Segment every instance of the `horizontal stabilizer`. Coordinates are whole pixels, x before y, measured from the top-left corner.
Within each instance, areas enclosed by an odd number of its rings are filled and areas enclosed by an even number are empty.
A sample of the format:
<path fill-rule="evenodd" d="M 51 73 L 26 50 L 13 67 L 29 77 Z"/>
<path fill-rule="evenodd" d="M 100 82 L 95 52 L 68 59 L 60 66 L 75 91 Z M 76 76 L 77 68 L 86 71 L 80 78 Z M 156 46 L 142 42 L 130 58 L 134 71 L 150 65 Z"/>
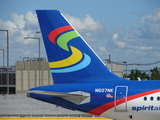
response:
<path fill-rule="evenodd" d="M 34 90 L 36 91 L 28 91 L 27 94 L 28 98 L 30 95 L 30 93 L 40 94 L 43 95 L 47 95 L 57 97 L 59 97 L 71 102 L 78 105 L 88 103 L 90 102 L 90 93 L 85 92 L 81 91 L 78 91 L 66 93 L 53 92 L 47 91 L 40 91 Z"/>

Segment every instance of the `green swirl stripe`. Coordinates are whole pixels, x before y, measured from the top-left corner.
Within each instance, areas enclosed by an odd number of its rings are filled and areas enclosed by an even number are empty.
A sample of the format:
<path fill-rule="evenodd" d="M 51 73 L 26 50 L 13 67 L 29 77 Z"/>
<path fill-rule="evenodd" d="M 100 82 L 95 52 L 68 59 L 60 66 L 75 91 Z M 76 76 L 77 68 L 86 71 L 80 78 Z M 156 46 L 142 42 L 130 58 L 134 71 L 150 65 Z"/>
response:
<path fill-rule="evenodd" d="M 57 40 L 57 44 L 63 49 L 67 51 L 69 51 L 69 49 L 67 45 L 67 44 L 70 40 L 74 38 L 79 37 L 79 35 L 75 32 L 77 31 L 71 31 L 66 33 L 65 33 L 60 36 Z"/>

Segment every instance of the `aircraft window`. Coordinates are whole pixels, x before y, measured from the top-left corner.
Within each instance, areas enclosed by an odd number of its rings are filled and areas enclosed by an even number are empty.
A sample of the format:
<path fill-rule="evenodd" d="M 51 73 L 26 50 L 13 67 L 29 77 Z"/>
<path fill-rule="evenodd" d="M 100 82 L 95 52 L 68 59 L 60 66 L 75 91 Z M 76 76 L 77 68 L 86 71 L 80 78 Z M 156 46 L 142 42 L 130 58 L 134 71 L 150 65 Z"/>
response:
<path fill-rule="evenodd" d="M 150 97 L 150 99 L 152 102 L 154 98 L 152 97 Z"/>
<path fill-rule="evenodd" d="M 147 99 L 147 97 L 144 97 L 144 101 L 148 100 Z"/>
<path fill-rule="evenodd" d="M 160 97 L 157 97 L 157 101 L 160 101 Z"/>

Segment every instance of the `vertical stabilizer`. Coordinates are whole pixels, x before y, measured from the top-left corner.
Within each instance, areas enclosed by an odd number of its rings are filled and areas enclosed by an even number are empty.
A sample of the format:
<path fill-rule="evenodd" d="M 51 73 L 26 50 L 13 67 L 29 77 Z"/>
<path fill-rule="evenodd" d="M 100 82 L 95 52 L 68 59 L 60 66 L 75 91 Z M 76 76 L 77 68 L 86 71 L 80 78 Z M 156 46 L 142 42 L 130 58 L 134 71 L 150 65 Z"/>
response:
<path fill-rule="evenodd" d="M 72 82 L 77 80 L 88 79 L 104 79 L 108 80 L 113 79 L 120 79 L 119 77 L 115 75 L 111 72 L 110 71 L 97 56 L 86 43 L 83 39 L 59 11 L 55 10 L 36 10 L 37 13 L 40 26 L 44 42 L 48 58 L 50 68 L 54 81 L 55 84 L 67 83 Z"/>

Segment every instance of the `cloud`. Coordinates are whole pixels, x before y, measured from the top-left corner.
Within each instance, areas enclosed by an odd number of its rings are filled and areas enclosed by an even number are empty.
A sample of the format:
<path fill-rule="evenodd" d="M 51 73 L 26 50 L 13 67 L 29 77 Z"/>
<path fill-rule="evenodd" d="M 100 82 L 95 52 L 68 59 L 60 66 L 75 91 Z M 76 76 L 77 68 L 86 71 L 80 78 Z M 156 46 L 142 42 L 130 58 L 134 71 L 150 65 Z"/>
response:
<path fill-rule="evenodd" d="M 86 15 L 84 19 L 75 17 L 65 14 L 65 16 L 67 19 L 73 26 L 77 31 L 82 32 L 97 31 L 101 30 L 103 28 L 99 21 L 95 21 L 89 14 Z"/>
<path fill-rule="evenodd" d="M 88 14 L 86 14 L 85 18 L 79 18 L 65 14 L 65 16 L 67 19 L 73 26 L 81 35 L 86 41 L 91 42 L 96 41 L 98 40 L 100 36 L 100 32 L 102 32 L 104 28 L 103 27 L 100 23 L 100 22 L 95 20 Z"/>
<path fill-rule="evenodd" d="M 99 51 L 103 51 L 102 52 L 106 51 L 106 48 L 104 47 L 99 47 Z"/>
<path fill-rule="evenodd" d="M 112 39 L 115 40 L 118 38 L 118 34 L 117 33 L 113 34 L 113 35 Z"/>
<path fill-rule="evenodd" d="M 160 7 L 153 12 L 153 14 L 147 14 L 143 15 L 139 21 L 139 26 L 135 27 L 132 27 L 126 34 L 123 29 L 124 28 L 117 28 L 115 33 L 113 33 L 111 39 L 110 37 L 110 41 L 106 43 L 106 50 L 114 56 L 120 61 L 127 60 L 131 62 L 143 62 L 149 60 L 152 62 L 157 61 L 159 60 L 160 52 L 160 28 Z"/>
<path fill-rule="evenodd" d="M 136 46 L 135 49 L 144 50 L 150 50 L 154 48 L 151 46 L 145 47 L 147 46 Z"/>
<path fill-rule="evenodd" d="M 115 44 L 118 46 L 116 47 L 123 48 L 125 47 L 125 43 L 121 41 L 115 41 Z"/>
<path fill-rule="evenodd" d="M 26 22 L 25 29 L 28 30 L 32 29 L 35 30 L 39 30 L 38 19 L 37 20 L 37 15 L 32 13 L 30 10 L 29 12 L 27 12 L 24 16 Z"/>
<path fill-rule="evenodd" d="M 158 38 L 159 40 L 160 36 L 160 8 L 159 8 L 155 10 L 153 14 L 144 16 L 143 18 L 142 16 L 140 23 L 141 21 L 142 26 L 139 30 L 141 33 L 140 37 L 143 38 L 153 38 L 151 39 L 155 38 L 154 39 Z"/>
<path fill-rule="evenodd" d="M 11 17 L 13 19 L 13 23 L 17 26 L 15 27 L 21 29 L 24 28 L 26 22 L 24 20 L 24 15 L 19 15 L 15 13 L 13 13 L 12 12 Z"/>
<path fill-rule="evenodd" d="M 17 27 L 15 23 L 11 21 L 4 21 L 0 19 L 0 29 L 9 30 L 10 34 L 11 36 L 17 28 Z M 4 39 L 4 35 L 1 35 L 1 38 Z"/>
<path fill-rule="evenodd" d="M 24 39 L 24 37 L 29 36 L 35 36 L 36 29 L 37 30 L 39 30 L 39 27 L 36 15 L 34 14 L 30 11 L 29 10 L 26 14 L 22 15 L 17 15 L 19 14 L 13 13 L 11 15 L 11 21 L 4 21 L 0 19 L 0 23 L 1 29 L 5 29 L 9 30 L 9 34 L 11 41 L 11 43 L 21 44 L 24 45 L 29 44 L 33 44 L 35 43 L 34 40 Z"/>

